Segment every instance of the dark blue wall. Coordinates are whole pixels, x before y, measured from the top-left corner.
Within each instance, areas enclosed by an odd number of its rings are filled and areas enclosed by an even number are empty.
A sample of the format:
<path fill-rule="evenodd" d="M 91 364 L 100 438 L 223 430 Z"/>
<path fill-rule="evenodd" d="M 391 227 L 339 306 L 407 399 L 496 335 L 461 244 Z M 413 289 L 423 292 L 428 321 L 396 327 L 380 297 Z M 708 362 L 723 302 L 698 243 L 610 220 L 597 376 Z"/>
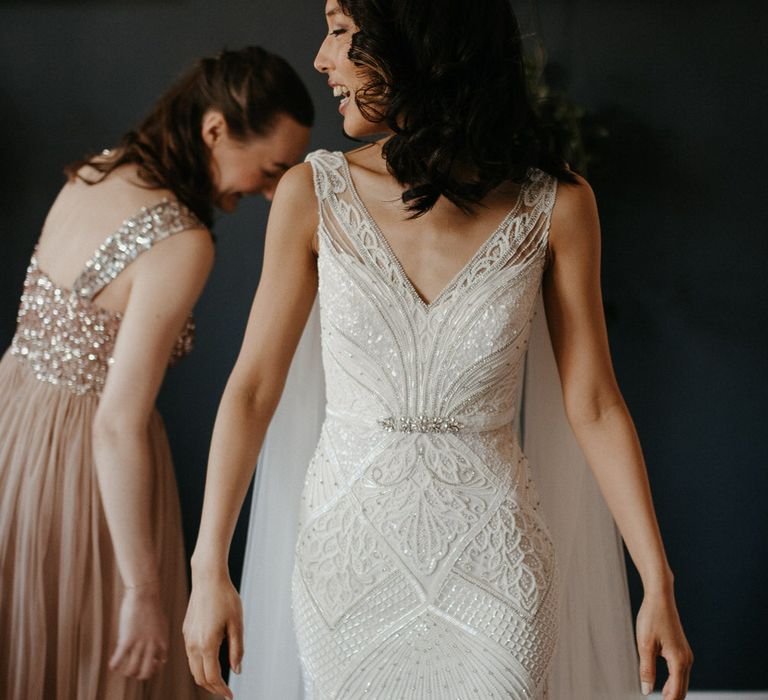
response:
<path fill-rule="evenodd" d="M 768 12 L 762 2 L 682 2 L 602 0 L 523 2 L 518 4 L 524 31 L 539 33 L 572 96 L 608 127 L 612 139 L 603 164 L 591 177 L 601 208 L 604 236 L 604 291 L 616 371 L 643 443 L 658 511 L 676 581 L 679 606 L 696 657 L 693 686 L 698 689 L 759 689 L 768 687 L 766 649 L 768 570 L 768 478 L 764 410 L 766 395 L 766 237 L 763 166 L 767 99 L 763 38 Z M 344 148 L 335 106 L 323 79 L 314 73 L 310 61 L 325 32 L 321 0 L 126 2 L 6 2 L 0 6 L 0 55 L 2 258 L 0 285 L 0 341 L 4 347 L 12 336 L 16 305 L 27 259 L 48 207 L 62 181 L 61 166 L 86 151 L 111 145 L 195 57 L 227 47 L 258 43 L 285 55 L 308 81 L 319 111 L 312 147 Z M 160 402 L 172 438 L 189 545 L 194 539 L 200 507 L 207 449 L 217 402 L 235 356 L 259 272 L 267 206 L 255 200 L 218 225 L 218 263 L 197 310 L 199 331 L 197 351 L 169 375 Z M 241 525 L 232 552 L 233 576 L 239 576 L 244 532 Z M 632 576 L 635 605 L 641 592 Z"/>

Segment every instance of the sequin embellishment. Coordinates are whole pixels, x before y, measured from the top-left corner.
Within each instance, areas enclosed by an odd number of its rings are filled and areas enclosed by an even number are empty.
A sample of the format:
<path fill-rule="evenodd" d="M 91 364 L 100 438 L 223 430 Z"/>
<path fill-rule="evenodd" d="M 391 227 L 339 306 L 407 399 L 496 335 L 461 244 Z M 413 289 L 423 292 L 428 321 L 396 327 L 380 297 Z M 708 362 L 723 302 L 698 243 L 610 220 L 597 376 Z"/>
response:
<path fill-rule="evenodd" d="M 155 206 L 142 209 L 138 215 L 129 219 L 98 248 L 71 289 L 58 286 L 39 268 L 36 255 L 32 257 L 26 276 L 17 317 L 17 325 L 10 352 L 27 364 L 40 381 L 63 387 L 77 395 L 98 394 L 102 391 L 123 314 L 100 307 L 93 298 L 132 261 L 156 243 L 182 230 L 203 227 L 197 218 L 179 203 L 165 200 Z M 194 322 L 190 317 L 181 333 L 171 354 L 170 363 L 174 364 L 191 350 L 194 334 Z"/>
<path fill-rule="evenodd" d="M 538 511 L 538 498 L 529 479 L 529 467 L 512 429 L 535 302 L 545 264 L 548 229 L 556 182 L 542 171 L 530 170 L 514 209 L 438 296 L 429 303 L 420 298 L 358 195 L 343 154 L 320 151 L 310 155 L 320 212 L 318 270 L 323 359 L 327 402 L 326 422 L 304 483 L 293 583 L 293 610 L 307 696 L 320 700 L 384 700 L 544 698 L 547 671 L 557 638 L 557 576 L 553 543 Z"/>
<path fill-rule="evenodd" d="M 412 433 L 416 432 L 425 433 L 457 433 L 465 426 L 456 419 L 451 417 L 441 418 L 432 418 L 424 416 L 419 416 L 415 418 L 405 417 L 387 417 L 376 422 L 387 432 L 397 432 Z"/>

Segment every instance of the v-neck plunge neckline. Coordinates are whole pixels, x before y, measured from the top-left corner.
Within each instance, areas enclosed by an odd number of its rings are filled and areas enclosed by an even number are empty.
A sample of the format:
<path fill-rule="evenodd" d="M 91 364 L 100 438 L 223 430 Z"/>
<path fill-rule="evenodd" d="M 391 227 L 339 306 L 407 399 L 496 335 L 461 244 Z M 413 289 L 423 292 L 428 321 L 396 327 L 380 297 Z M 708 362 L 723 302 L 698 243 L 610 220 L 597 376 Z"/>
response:
<path fill-rule="evenodd" d="M 498 225 L 480 245 L 467 261 L 453 276 L 437 295 L 430 301 L 426 301 L 404 269 L 399 259 L 391 247 L 386 237 L 364 203 L 353 180 L 350 166 L 345 154 L 339 151 L 343 165 L 346 182 L 354 201 L 367 221 L 384 250 L 386 254 L 397 270 L 401 280 L 409 293 L 425 311 L 429 311 L 441 302 L 461 280 L 477 260 L 495 241 L 502 232 L 508 229 L 510 223 L 519 211 L 523 200 L 523 193 L 526 186 L 526 182 L 521 183 L 515 204 Z"/>

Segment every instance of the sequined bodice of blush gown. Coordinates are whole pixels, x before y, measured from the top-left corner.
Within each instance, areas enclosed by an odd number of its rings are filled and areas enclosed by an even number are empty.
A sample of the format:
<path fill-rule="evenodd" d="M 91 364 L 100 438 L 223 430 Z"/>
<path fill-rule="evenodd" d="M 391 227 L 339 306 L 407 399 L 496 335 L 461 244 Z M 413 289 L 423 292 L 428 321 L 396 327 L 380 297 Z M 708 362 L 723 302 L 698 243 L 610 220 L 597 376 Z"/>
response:
<path fill-rule="evenodd" d="M 534 168 L 529 171 L 514 208 L 458 274 L 430 304 L 421 299 L 355 189 L 347 161 L 341 153 L 319 151 L 310 155 L 320 212 L 318 265 L 322 348 L 327 397 L 326 420 L 304 484 L 292 590 L 294 618 L 308 699 L 377 699 L 546 698 L 546 676 L 557 638 L 557 563 L 525 457 L 512 430 L 527 343 L 547 254 L 547 239 L 556 186 L 554 178 Z"/>
<path fill-rule="evenodd" d="M 191 228 L 203 228 L 198 218 L 177 202 L 165 201 L 141 210 L 105 240 L 70 287 L 59 286 L 40 267 L 35 253 L 27 270 L 14 339 L 0 362 L 0 642 L 0 697 L 11 700 L 154 700 L 210 697 L 195 685 L 186 663 L 181 628 L 187 598 L 186 567 L 177 490 L 169 446 L 161 418 L 155 409 L 148 424 L 151 489 L 151 528 L 160 564 L 163 604 L 172 630 L 167 664 L 148 681 L 140 682 L 108 669 L 108 660 L 116 644 L 119 610 L 124 592 L 102 507 L 93 462 L 91 430 L 123 315 L 99 306 L 97 294 L 139 256 L 168 237 Z M 178 339 L 171 358 L 174 362 L 191 349 L 194 328 L 190 318 Z"/>
<path fill-rule="evenodd" d="M 35 251 L 28 267 L 19 309 L 16 332 L 12 341 L 11 353 L 27 364 L 39 380 L 64 387 L 76 394 L 101 393 L 122 317 L 121 313 L 103 308 L 94 300 L 100 291 L 141 254 L 157 243 L 180 231 L 203 226 L 191 212 L 177 202 L 164 201 L 155 206 L 143 209 L 137 216 L 127 219 L 118 230 L 109 236 L 88 261 L 70 289 L 55 284 L 39 266 Z M 190 318 L 175 344 L 170 361 L 173 365 L 191 350 L 194 336 L 194 321 Z"/>

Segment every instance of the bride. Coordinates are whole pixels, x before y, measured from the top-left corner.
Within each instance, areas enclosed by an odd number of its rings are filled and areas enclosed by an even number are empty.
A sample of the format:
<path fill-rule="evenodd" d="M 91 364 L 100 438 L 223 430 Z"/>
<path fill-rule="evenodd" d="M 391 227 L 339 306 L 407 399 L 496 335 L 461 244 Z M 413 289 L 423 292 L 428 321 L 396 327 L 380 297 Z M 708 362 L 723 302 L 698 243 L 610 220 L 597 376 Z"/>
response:
<path fill-rule="evenodd" d="M 233 697 L 222 678 L 217 652 L 226 635 L 235 689 L 250 698 L 554 698 L 558 699 L 634 698 L 653 689 L 657 654 L 669 665 L 664 698 L 685 698 L 692 657 L 676 610 L 672 575 L 660 538 L 639 441 L 612 372 L 599 283 L 599 223 L 590 185 L 568 169 L 533 115 L 526 92 L 517 22 L 506 0 L 487 0 L 471 7 L 456 0 L 328 0 L 325 9 L 328 32 L 314 63 L 339 98 L 345 133 L 377 140 L 349 153 L 317 151 L 285 175 L 276 193 L 267 232 L 262 273 L 241 351 L 220 404 L 212 441 L 201 527 L 192 563 L 193 588 L 184 628 L 190 667 L 197 682 L 214 693 Z M 247 652 L 243 648 L 243 611 L 226 566 L 230 540 L 258 456 L 259 463 L 243 585 Z M 621 544 L 622 537 L 645 586 L 633 641 Z"/>

